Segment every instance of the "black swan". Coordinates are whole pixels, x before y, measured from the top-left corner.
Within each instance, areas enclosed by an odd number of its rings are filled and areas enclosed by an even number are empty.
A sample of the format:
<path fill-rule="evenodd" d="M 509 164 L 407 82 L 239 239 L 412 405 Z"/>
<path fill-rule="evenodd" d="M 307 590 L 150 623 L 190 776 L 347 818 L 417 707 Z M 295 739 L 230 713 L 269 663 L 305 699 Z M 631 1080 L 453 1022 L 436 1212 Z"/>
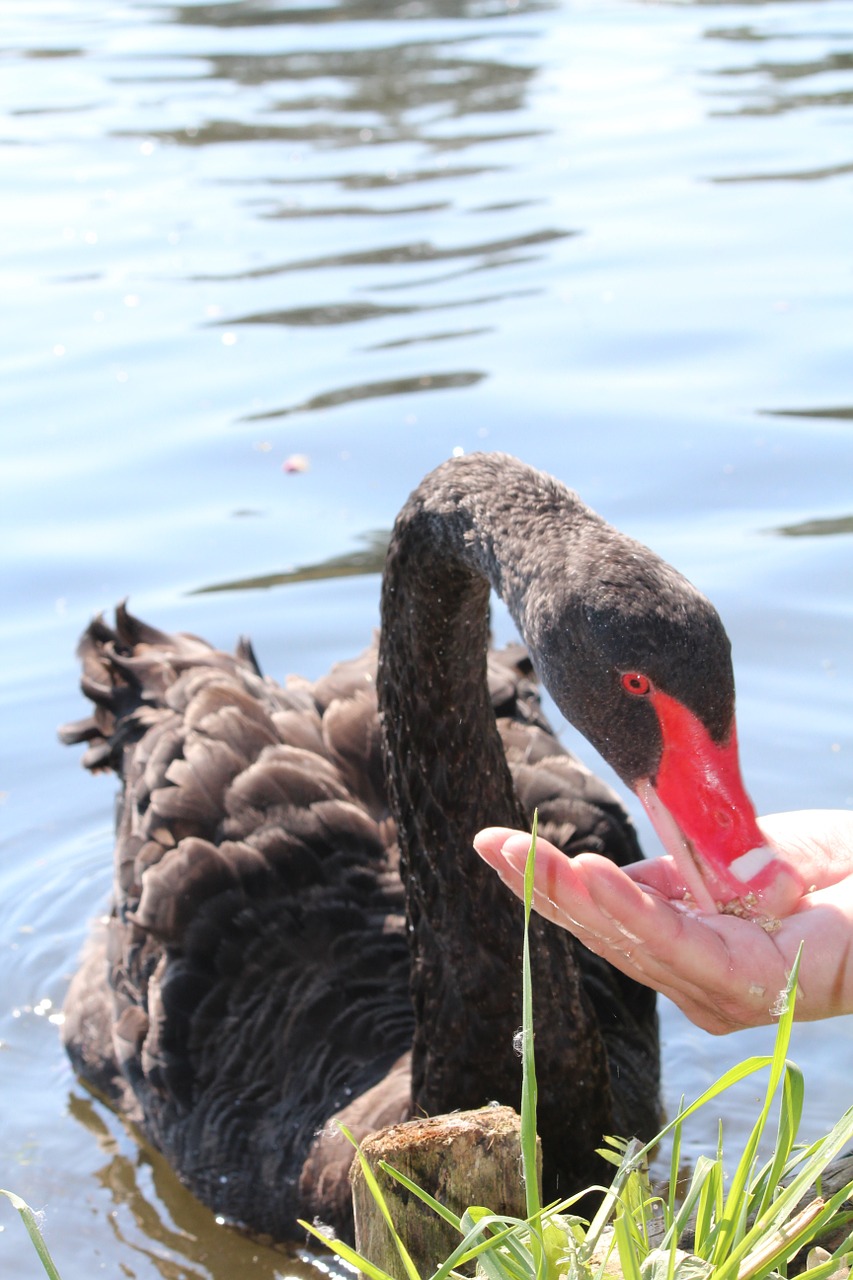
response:
<path fill-rule="evenodd" d="M 412 494 L 396 522 L 385 568 L 379 653 L 372 649 L 313 684 L 291 676 L 282 688 L 262 676 L 247 642 L 231 657 L 188 635 L 164 635 L 118 609 L 115 629 L 96 618 L 81 641 L 82 689 L 94 705 L 92 717 L 61 730 L 64 741 L 88 743 L 84 764 L 93 771 L 113 768 L 121 778 L 112 912 L 92 937 L 65 1004 L 64 1040 L 77 1072 L 140 1126 L 192 1190 L 218 1214 L 282 1240 L 297 1235 L 296 1218 L 318 1216 L 347 1238 L 353 1231 L 347 1173 L 352 1151 L 330 1121 L 342 1118 L 358 1137 L 402 1118 L 519 1099 L 520 1067 L 512 1039 L 520 1020 L 520 905 L 471 849 L 472 836 L 485 825 L 524 826 L 537 806 L 542 834 L 568 851 L 596 850 L 623 864 L 641 856 L 631 823 L 614 794 L 559 745 L 541 714 L 531 662 L 522 648 L 488 654 L 489 584 L 508 604 L 538 671 L 561 708 L 666 824 L 680 823 L 682 848 L 723 865 L 753 849 L 755 826 L 734 762 L 734 691 L 727 636 L 712 606 L 667 564 L 605 523 L 562 485 L 507 456 L 485 453 L 440 465 Z M 594 1150 L 605 1133 L 653 1135 L 658 1121 L 658 1039 L 654 997 L 537 917 L 531 946 L 538 1015 L 536 1046 L 546 1191 L 568 1193 L 599 1178 Z M 689 823 L 693 751 L 700 736 L 726 757 L 727 847 Z M 683 717 L 693 735 L 688 753 L 670 750 L 668 724 Z"/>

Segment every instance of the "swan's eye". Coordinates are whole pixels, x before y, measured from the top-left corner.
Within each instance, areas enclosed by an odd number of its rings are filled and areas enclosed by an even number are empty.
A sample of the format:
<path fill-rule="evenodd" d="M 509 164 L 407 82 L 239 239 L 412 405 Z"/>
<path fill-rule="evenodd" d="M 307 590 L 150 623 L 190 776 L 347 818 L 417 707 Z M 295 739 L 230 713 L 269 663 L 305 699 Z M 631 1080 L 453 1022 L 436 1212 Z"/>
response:
<path fill-rule="evenodd" d="M 622 674 L 621 679 L 621 683 L 624 690 L 628 693 L 635 696 L 645 696 L 651 691 L 651 683 L 645 675 L 635 672 L 627 672 Z"/>

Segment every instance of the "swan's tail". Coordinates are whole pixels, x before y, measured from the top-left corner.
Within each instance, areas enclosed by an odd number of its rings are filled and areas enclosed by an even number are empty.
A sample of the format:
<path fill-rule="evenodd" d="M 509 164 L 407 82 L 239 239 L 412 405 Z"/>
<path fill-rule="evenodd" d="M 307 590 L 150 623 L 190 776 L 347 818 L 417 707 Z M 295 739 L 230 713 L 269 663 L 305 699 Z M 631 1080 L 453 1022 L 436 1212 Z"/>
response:
<path fill-rule="evenodd" d="M 186 633 L 168 634 L 148 625 L 129 613 L 123 602 L 116 609 L 114 628 L 100 615 L 94 618 L 82 636 L 77 651 L 82 667 L 80 687 L 93 706 L 89 716 L 59 727 L 59 739 L 66 744 L 87 743 L 82 764 L 93 773 L 112 769 L 122 777 L 124 750 L 139 740 L 161 709 L 169 705 L 169 692 L 181 673 L 192 667 L 204 666 L 232 672 L 237 665 L 260 677 L 261 673 L 250 642 L 242 638 L 233 657 L 215 649 L 199 638 Z"/>

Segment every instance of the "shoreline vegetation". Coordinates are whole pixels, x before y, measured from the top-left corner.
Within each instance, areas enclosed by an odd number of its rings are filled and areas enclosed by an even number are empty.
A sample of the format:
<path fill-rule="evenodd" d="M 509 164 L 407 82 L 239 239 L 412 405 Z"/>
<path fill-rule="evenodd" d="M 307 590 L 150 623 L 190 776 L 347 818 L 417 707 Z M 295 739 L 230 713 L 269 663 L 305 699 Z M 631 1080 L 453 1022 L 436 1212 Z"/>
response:
<path fill-rule="evenodd" d="M 370 1211 L 385 1223 L 385 1232 L 371 1232 L 371 1258 L 360 1250 L 368 1232 L 356 1222 L 356 1249 L 329 1237 L 317 1226 L 302 1221 L 305 1230 L 368 1280 L 456 1280 L 475 1272 L 485 1280 L 782 1280 L 790 1267 L 805 1280 L 847 1280 L 853 1249 L 853 1161 L 838 1162 L 843 1149 L 853 1141 L 853 1107 L 849 1108 L 828 1133 L 810 1145 L 797 1142 L 805 1089 L 803 1073 L 787 1056 L 795 1012 L 799 955 L 780 1000 L 774 1052 L 740 1061 L 674 1117 L 649 1144 L 606 1136 L 600 1153 L 616 1169 L 609 1187 L 589 1188 L 602 1196 L 591 1222 L 573 1212 L 588 1191 L 553 1205 L 541 1205 L 537 1172 L 536 1095 L 532 987 L 527 943 L 537 831 L 534 820 L 526 874 L 522 1029 L 517 1042 L 524 1066 L 519 1131 L 523 1217 L 493 1212 L 485 1206 L 469 1205 L 457 1214 L 382 1158 L 374 1164 L 356 1142 L 354 1168 L 369 1192 Z M 746 1077 L 764 1071 L 768 1073 L 763 1105 L 736 1164 L 724 1148 L 722 1124 L 715 1154 L 698 1157 L 685 1187 L 680 1162 L 683 1132 L 688 1119 Z M 397 1187 L 421 1203 L 437 1222 L 459 1235 L 459 1243 L 443 1258 L 419 1255 L 397 1231 L 390 1206 Z M 39 1216 L 14 1192 L 0 1191 L 18 1210 L 49 1280 L 62 1280 L 40 1231 Z M 648 1175 L 649 1154 L 665 1139 L 670 1142 L 669 1184 L 654 1189 Z M 763 1139 L 774 1133 L 770 1156 L 758 1155 Z"/>

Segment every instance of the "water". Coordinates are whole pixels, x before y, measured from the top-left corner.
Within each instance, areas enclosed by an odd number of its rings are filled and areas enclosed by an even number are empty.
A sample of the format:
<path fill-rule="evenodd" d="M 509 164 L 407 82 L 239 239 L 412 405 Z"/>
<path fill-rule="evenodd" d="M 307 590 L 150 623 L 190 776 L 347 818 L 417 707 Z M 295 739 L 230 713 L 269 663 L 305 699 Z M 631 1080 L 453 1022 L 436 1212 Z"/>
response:
<path fill-rule="evenodd" d="M 81 714 L 72 649 L 90 614 L 128 594 L 141 616 L 228 644 L 249 631 L 268 671 L 314 674 L 363 645 L 377 620 L 377 575 L 317 577 L 275 587 L 195 594 L 199 588 L 314 566 L 361 550 L 424 472 L 454 449 L 508 449 L 568 481 L 615 523 L 655 546 L 715 598 L 734 640 L 745 773 L 760 810 L 852 804 L 853 634 L 851 563 L 853 448 L 853 3 L 849 0 L 694 5 L 595 0 L 289 4 L 282 0 L 187 5 L 7 0 L 4 15 L 1 236 L 5 260 L 2 390 L 4 536 L 0 908 L 0 1180 L 45 1210 L 46 1232 L 67 1280 L 99 1274 L 152 1278 L 287 1275 L 302 1264 L 217 1227 L 124 1127 L 72 1079 L 52 1024 L 88 922 L 108 894 L 112 781 L 86 778 L 54 738 L 57 723 Z M 667 1102 L 692 1094 L 745 1053 L 768 1049 L 770 1029 L 716 1041 L 665 1009 Z M 850 1022 L 798 1028 L 792 1054 L 807 1069 L 807 1130 L 814 1135 L 849 1103 Z M 0 1272 L 21 1277 L 40 1273 L 17 1217 L 0 1205 Z M 747 1123 L 757 1086 L 732 1099 L 727 1118 L 734 1135 Z M 713 1118 L 691 1138 L 693 1152 L 715 1139 Z M 306 455 L 309 470 L 282 470 L 292 455 Z"/>

